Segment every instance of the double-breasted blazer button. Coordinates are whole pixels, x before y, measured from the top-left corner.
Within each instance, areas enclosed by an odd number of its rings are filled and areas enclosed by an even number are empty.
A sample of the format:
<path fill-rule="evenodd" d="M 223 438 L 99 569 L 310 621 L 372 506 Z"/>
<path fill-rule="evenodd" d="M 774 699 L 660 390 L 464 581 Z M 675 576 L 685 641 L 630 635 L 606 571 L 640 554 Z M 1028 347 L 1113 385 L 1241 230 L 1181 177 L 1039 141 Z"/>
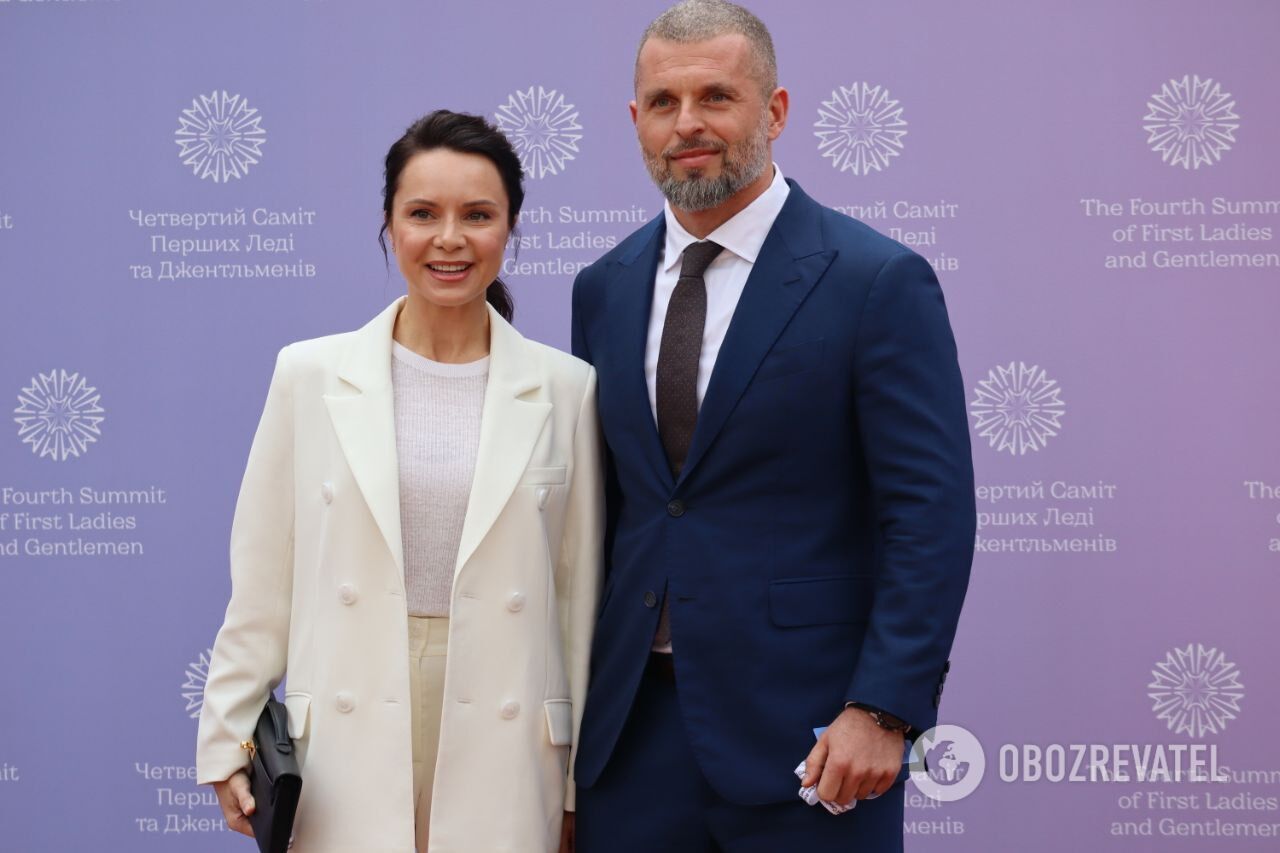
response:
<path fill-rule="evenodd" d="M 647 608 L 652 608 L 656 606 L 658 601 L 656 593 L 654 591 L 650 590 L 645 592 L 644 597 L 644 603 Z"/>
<path fill-rule="evenodd" d="M 501 717 L 506 720 L 511 720 L 516 718 L 520 711 L 520 706 L 518 702 L 512 701 L 507 701 L 502 706 L 500 712 Z"/>
<path fill-rule="evenodd" d="M 524 594 L 520 592 L 514 592 L 509 598 L 507 604 L 507 608 L 510 612 L 515 613 L 520 612 L 524 607 L 526 599 Z"/>
<path fill-rule="evenodd" d="M 352 605 L 358 600 L 358 593 L 353 585 L 349 583 L 344 583 L 339 586 L 338 591 L 339 598 L 342 603 L 346 605 Z"/>
<path fill-rule="evenodd" d="M 354 696 L 350 693 L 346 691 L 340 691 L 336 694 L 335 701 L 335 705 L 338 711 L 342 713 L 349 713 L 354 710 L 356 704 Z"/>
<path fill-rule="evenodd" d="M 328 504 L 332 503 L 334 495 L 333 483 L 326 481 L 321 484 L 320 491 L 321 496 L 324 503 Z"/>
<path fill-rule="evenodd" d="M 685 506 L 682 500 L 676 499 L 668 503 L 667 510 L 670 516 L 675 517 L 681 517 L 685 512 Z"/>

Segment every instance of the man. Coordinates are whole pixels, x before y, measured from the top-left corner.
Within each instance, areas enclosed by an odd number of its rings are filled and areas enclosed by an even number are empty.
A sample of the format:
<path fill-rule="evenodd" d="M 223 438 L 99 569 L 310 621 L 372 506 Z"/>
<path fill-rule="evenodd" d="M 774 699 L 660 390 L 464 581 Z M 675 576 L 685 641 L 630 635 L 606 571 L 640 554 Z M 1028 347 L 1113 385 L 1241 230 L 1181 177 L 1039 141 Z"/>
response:
<path fill-rule="evenodd" d="M 599 371 L 599 410 L 608 450 L 607 567 L 577 757 L 577 848 L 582 853 L 641 851 L 889 851 L 902 849 L 904 735 L 933 726 L 970 567 L 974 537 L 973 483 L 963 389 L 945 306 L 934 272 L 922 258 L 857 222 L 818 205 L 772 164 L 772 144 L 787 124 L 788 93 L 777 85 L 772 38 L 754 15 L 724 0 L 687 0 L 655 19 L 640 42 L 631 110 L 647 168 L 667 199 L 666 211 L 579 275 L 574 287 L 573 349 Z M 794 768 L 802 761 L 822 800 L 858 806 L 839 816 L 800 800 Z"/>

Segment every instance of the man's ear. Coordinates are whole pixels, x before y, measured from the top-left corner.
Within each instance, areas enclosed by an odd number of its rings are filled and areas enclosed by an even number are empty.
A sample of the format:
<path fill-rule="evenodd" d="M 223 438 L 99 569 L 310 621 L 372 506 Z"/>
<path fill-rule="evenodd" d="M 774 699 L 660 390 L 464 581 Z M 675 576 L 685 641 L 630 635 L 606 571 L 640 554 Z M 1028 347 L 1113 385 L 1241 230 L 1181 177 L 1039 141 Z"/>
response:
<path fill-rule="evenodd" d="M 771 141 L 777 139 L 783 131 L 786 125 L 789 107 L 789 93 L 784 87 L 777 87 L 770 97 L 767 108 L 769 120 L 768 125 L 768 137 Z"/>

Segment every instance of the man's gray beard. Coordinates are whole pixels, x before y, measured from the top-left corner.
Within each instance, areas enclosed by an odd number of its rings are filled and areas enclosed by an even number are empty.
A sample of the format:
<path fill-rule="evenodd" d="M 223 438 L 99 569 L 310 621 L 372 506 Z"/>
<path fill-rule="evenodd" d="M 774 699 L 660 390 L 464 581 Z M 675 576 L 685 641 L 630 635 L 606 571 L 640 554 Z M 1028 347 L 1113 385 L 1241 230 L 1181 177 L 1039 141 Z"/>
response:
<path fill-rule="evenodd" d="M 673 174 L 670 166 L 661 155 L 655 158 L 644 152 L 644 158 L 652 179 L 673 207 L 690 212 L 702 211 L 719 206 L 760 177 L 770 164 L 767 140 L 767 126 L 762 124 L 758 132 L 747 143 L 741 160 L 731 160 L 726 153 L 721 174 L 713 179 L 695 175 L 681 180 Z"/>

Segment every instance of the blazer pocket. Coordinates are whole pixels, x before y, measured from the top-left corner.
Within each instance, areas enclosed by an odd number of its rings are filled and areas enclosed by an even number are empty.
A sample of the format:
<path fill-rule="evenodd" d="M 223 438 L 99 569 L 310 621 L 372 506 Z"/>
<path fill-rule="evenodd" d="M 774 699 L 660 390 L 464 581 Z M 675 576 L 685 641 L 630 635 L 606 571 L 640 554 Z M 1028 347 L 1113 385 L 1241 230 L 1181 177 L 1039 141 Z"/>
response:
<path fill-rule="evenodd" d="M 568 699 L 554 699 L 544 701 L 544 706 L 550 742 L 553 746 L 569 746 L 572 742 L 572 701 Z"/>
<path fill-rule="evenodd" d="M 566 483 L 566 466 L 559 467 L 527 468 L 519 482 L 520 485 L 560 485 Z"/>
<path fill-rule="evenodd" d="M 309 718 L 309 710 L 312 698 L 310 694 L 299 692 L 287 692 L 284 701 L 287 713 L 289 736 L 294 739 L 300 739 L 306 736 Z"/>
<path fill-rule="evenodd" d="M 771 351 L 763 361 L 755 376 L 755 381 L 765 381 L 811 370 L 817 367 L 821 362 L 824 340 L 817 339 L 807 342 L 791 345 Z"/>
<path fill-rule="evenodd" d="M 799 627 L 816 625 L 853 623 L 865 620 L 874 590 L 874 575 L 843 575 L 826 577 L 786 579 L 770 582 L 769 603 L 770 622 L 779 627 Z"/>

